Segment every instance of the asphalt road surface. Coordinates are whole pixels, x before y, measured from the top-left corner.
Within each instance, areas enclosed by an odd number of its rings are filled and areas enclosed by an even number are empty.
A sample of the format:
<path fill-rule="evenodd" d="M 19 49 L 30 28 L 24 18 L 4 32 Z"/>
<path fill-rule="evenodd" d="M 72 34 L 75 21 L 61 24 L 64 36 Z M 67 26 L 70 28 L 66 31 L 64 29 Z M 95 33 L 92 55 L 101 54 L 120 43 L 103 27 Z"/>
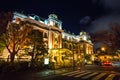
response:
<path fill-rule="evenodd" d="M 16 74 L 12 74 L 8 75 L 0 76 L 0 80 L 120 80 L 120 75 L 119 70 L 120 72 L 120 67 L 106 66 L 89 65 L 84 65 L 86 66 L 83 66 L 78 69 L 77 68 L 74 70 L 68 68 L 68 69 L 51 70 L 46 70 L 38 72 L 27 72 Z"/>

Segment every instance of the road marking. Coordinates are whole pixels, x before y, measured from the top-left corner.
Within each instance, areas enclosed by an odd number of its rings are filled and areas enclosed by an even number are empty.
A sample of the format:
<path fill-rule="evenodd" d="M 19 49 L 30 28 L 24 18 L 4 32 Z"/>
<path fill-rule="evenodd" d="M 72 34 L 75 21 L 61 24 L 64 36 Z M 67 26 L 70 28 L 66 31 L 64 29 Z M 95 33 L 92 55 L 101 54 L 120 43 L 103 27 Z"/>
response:
<path fill-rule="evenodd" d="M 78 78 L 76 77 L 80 77 L 87 74 L 91 73 L 92 72 L 87 72 L 85 73 L 74 76 L 74 77 Z"/>
<path fill-rule="evenodd" d="M 99 73 L 97 72 L 95 72 L 89 75 L 84 76 L 81 78 L 85 79 L 89 79 L 88 78 L 97 74 Z"/>
<path fill-rule="evenodd" d="M 102 73 L 98 75 L 91 80 L 97 80 L 104 76 L 105 74 L 106 76 L 106 73 Z"/>
<path fill-rule="evenodd" d="M 77 72 L 81 72 L 78 70 L 76 71 L 74 71 L 62 74 L 62 75 L 66 75 L 71 74 Z"/>
<path fill-rule="evenodd" d="M 83 73 L 86 71 L 82 71 L 80 72 L 68 75 L 69 76 L 71 76 Z"/>
<path fill-rule="evenodd" d="M 112 80 L 116 75 L 117 74 L 111 74 L 104 80 Z"/>

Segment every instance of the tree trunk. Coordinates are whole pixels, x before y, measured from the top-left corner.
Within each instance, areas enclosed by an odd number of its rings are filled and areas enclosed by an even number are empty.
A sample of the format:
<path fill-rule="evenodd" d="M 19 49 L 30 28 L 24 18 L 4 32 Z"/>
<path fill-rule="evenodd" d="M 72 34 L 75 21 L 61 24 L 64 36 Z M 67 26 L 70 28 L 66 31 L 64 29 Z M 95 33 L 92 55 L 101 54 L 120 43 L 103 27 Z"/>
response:
<path fill-rule="evenodd" d="M 31 55 L 31 67 L 35 66 L 34 65 L 34 49 Z"/>
<path fill-rule="evenodd" d="M 11 61 L 9 62 L 13 63 L 14 62 L 15 54 L 16 53 L 11 53 L 10 58 Z"/>

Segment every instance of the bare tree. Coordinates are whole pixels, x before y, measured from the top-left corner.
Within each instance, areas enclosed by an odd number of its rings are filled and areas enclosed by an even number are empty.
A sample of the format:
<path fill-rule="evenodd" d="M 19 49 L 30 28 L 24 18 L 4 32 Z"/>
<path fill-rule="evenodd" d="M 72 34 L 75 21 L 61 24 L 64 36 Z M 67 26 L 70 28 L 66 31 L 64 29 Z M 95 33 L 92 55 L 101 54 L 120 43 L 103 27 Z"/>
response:
<path fill-rule="evenodd" d="M 25 24 L 22 22 L 18 23 L 20 24 L 9 22 L 8 24 L 7 31 L 4 33 L 3 34 L 0 39 L 1 41 L 5 46 L 10 54 L 10 58 L 11 62 L 14 62 L 15 55 L 18 54 L 19 50 L 21 50 L 23 47 L 26 39 L 27 33 L 31 30 L 31 26 L 29 24 Z"/>
<path fill-rule="evenodd" d="M 100 43 L 106 46 L 108 50 L 109 53 L 115 53 L 116 50 L 120 49 L 120 36 L 119 38 L 120 32 L 120 27 L 119 29 L 120 25 L 120 24 L 115 23 L 110 25 L 110 29 L 108 30 L 100 31 L 96 32 L 93 34 L 92 35 L 92 39 L 94 43 Z"/>
<path fill-rule="evenodd" d="M 12 12 L 0 12 L 0 29 L 1 27 L 0 32 L 0 36 L 2 36 L 2 32 L 3 34 L 6 30 L 7 25 L 9 21 L 12 21 L 13 16 Z M 5 47 L 3 43 L 0 43 L 0 53 L 4 50 L 4 46 Z"/>

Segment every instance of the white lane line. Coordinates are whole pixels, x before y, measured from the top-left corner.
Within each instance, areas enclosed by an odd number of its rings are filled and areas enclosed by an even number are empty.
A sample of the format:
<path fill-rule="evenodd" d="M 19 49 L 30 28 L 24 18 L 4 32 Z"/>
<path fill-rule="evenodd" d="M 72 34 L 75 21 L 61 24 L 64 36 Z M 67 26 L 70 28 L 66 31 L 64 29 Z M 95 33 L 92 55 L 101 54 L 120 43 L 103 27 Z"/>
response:
<path fill-rule="evenodd" d="M 68 72 L 61 75 L 66 75 L 78 72 L 81 72 L 78 70 L 76 71 Z"/>
<path fill-rule="evenodd" d="M 115 74 L 111 74 L 104 80 L 113 80 L 113 78 L 117 75 Z"/>
<path fill-rule="evenodd" d="M 98 75 L 91 80 L 97 80 L 104 76 L 105 74 L 106 76 L 106 73 L 102 73 Z"/>
<path fill-rule="evenodd" d="M 80 72 L 68 75 L 69 76 L 71 76 L 84 73 L 86 71 L 82 71 Z"/>
<path fill-rule="evenodd" d="M 87 79 L 97 74 L 98 74 L 98 72 L 94 72 L 94 73 L 81 77 L 83 79 Z"/>
<path fill-rule="evenodd" d="M 78 78 L 76 77 L 80 77 L 87 74 L 91 73 L 92 72 L 87 72 L 85 73 L 74 76 L 74 77 Z"/>

